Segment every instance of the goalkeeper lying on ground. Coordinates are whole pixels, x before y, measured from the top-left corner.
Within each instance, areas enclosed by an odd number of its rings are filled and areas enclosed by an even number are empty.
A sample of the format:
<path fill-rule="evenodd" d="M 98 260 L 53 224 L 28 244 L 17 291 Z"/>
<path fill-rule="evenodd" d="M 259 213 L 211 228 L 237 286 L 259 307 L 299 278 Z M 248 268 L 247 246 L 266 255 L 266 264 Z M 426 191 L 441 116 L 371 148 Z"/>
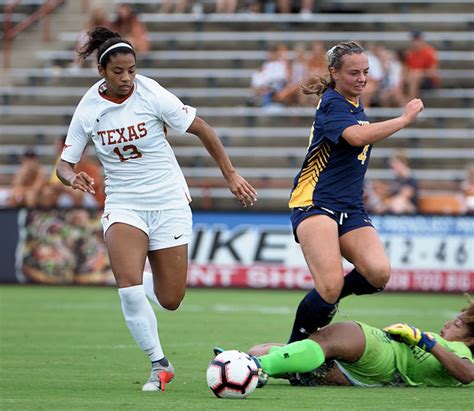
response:
<path fill-rule="evenodd" d="M 474 301 L 470 303 L 456 318 L 447 322 L 439 334 L 424 332 L 408 324 L 401 323 L 390 325 L 382 330 L 357 322 L 341 322 L 326 326 L 310 335 L 308 339 L 286 345 L 274 344 L 264 344 L 253 347 L 248 353 L 257 357 L 263 371 L 271 377 L 286 378 L 294 385 L 341 385 L 374 386 L 390 385 L 455 387 L 474 382 Z"/>

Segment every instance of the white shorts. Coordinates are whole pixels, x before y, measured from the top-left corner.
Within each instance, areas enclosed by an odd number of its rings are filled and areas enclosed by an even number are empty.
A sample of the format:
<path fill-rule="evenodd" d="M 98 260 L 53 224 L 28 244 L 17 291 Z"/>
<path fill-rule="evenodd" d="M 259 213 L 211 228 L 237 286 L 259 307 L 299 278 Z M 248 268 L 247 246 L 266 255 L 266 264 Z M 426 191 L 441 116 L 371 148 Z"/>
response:
<path fill-rule="evenodd" d="M 172 247 L 189 243 L 192 235 L 192 214 L 190 206 L 186 205 L 179 208 L 153 211 L 143 210 L 117 209 L 116 208 L 104 210 L 101 220 L 103 227 L 104 236 L 109 227 L 116 223 L 123 223 L 136 227 L 141 230 L 148 236 L 149 240 L 148 250 L 151 251 Z"/>

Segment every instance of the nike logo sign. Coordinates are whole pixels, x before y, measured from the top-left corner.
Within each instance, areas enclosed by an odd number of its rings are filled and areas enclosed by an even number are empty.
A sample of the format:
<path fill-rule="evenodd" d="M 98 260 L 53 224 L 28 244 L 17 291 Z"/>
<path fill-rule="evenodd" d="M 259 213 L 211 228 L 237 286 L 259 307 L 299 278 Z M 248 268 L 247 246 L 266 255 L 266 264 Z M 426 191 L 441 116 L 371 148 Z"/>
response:
<path fill-rule="evenodd" d="M 183 236 L 185 234 L 180 234 L 182 235 L 174 236 L 174 239 L 176 240 Z"/>

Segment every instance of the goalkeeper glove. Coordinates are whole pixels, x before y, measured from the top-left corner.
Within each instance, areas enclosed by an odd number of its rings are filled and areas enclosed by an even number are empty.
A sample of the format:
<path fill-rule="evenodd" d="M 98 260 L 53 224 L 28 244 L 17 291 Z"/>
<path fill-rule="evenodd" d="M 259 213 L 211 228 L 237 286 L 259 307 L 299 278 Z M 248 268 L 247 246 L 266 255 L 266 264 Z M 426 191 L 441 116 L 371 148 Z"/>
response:
<path fill-rule="evenodd" d="M 416 345 L 424 350 L 429 352 L 433 349 L 436 344 L 436 340 L 427 332 L 423 332 L 418 329 L 412 325 L 404 323 L 397 323 L 391 325 L 384 328 L 384 331 L 389 334 L 391 338 L 395 340 L 400 341 L 408 345 Z"/>

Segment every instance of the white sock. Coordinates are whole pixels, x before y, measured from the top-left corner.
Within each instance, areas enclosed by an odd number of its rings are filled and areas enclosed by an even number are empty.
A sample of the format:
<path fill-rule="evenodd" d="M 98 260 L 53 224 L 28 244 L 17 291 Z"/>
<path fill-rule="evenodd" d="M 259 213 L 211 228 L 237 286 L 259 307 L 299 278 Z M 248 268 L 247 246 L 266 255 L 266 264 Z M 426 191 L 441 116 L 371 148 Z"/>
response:
<path fill-rule="evenodd" d="M 143 274 L 143 286 L 147 297 L 161 308 L 163 309 L 163 308 L 159 302 L 156 295 L 154 290 L 153 275 L 152 273 L 148 271 L 144 271 Z"/>
<path fill-rule="evenodd" d="M 158 334 L 157 319 L 149 301 L 146 297 L 143 285 L 138 285 L 119 289 L 118 290 L 121 301 L 122 309 L 126 323 L 132 335 L 141 349 L 147 354 L 151 361 L 157 361 L 164 357 Z"/>

